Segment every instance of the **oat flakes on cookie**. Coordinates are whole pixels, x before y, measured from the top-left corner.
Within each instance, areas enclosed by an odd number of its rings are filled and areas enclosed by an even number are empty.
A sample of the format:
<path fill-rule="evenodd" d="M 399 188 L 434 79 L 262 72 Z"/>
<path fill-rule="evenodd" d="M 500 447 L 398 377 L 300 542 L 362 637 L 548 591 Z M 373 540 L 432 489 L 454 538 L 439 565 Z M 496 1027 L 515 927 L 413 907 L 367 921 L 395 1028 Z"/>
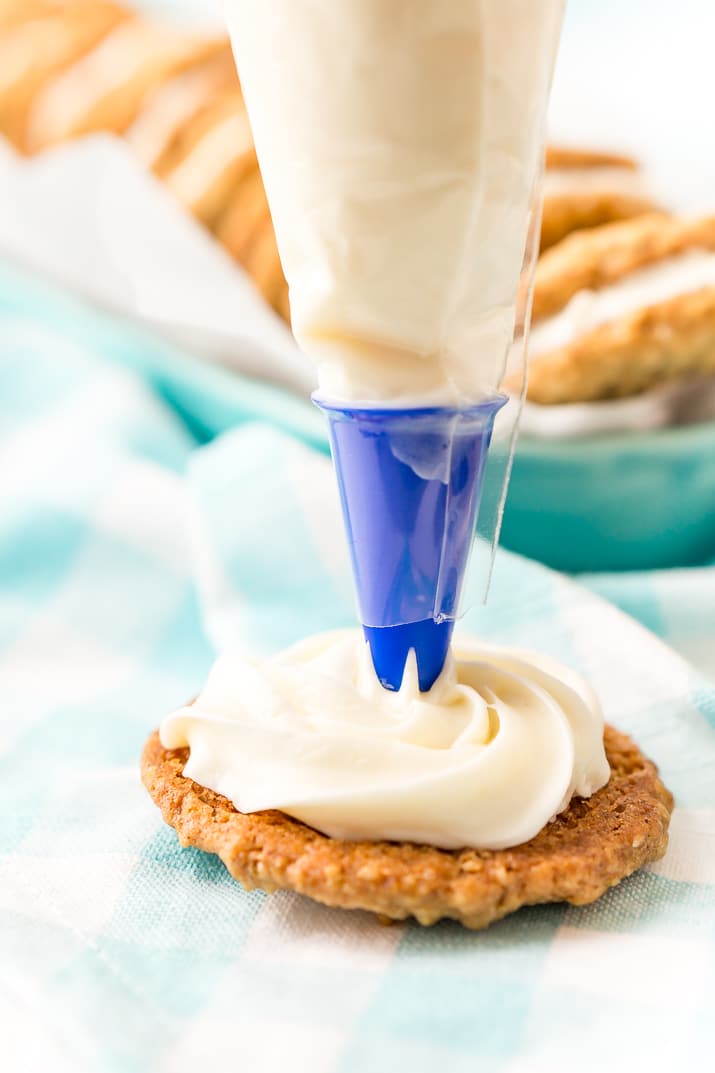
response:
<path fill-rule="evenodd" d="M 549 145 L 546 152 L 546 163 L 541 240 L 542 251 L 556 244 L 573 231 L 595 227 L 607 223 L 635 217 L 659 209 L 649 192 L 644 176 L 636 161 L 626 156 Z"/>
<path fill-rule="evenodd" d="M 573 234 L 542 256 L 537 267 L 532 320 L 528 398 L 535 403 L 550 404 L 591 401 L 636 395 L 668 381 L 686 377 L 715 375 L 715 217 L 689 220 L 655 214 Z"/>

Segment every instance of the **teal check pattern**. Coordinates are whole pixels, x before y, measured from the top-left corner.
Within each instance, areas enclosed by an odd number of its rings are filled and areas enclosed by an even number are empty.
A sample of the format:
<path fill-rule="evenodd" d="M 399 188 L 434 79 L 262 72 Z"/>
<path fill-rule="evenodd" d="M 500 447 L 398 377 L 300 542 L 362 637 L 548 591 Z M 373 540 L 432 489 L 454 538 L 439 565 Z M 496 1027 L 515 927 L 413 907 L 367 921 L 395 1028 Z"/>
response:
<path fill-rule="evenodd" d="M 62 1073 L 187 1073 L 202 1069 L 313 1073 L 556 1073 L 567 1070 L 709 1068 L 715 1048 L 711 1005 L 715 987 L 715 685 L 672 647 L 672 643 L 706 666 L 715 648 L 715 568 L 666 575 L 587 579 L 591 589 L 501 552 L 488 609 L 472 607 L 464 625 L 498 640 L 545 649 L 590 675 L 610 720 L 633 734 L 659 765 L 678 802 L 668 856 L 587 908 L 552 906 L 525 910 L 479 935 L 454 925 L 382 927 L 368 915 L 326 910 L 294 895 L 242 891 L 215 858 L 179 846 L 138 782 L 138 756 L 147 733 L 200 686 L 217 646 L 237 640 L 252 652 L 272 651 L 309 631 L 352 622 L 352 600 L 333 483 L 319 416 L 302 403 L 203 364 L 4 267 L 0 269 L 0 1010 L 4 1067 L 13 1073 L 40 1068 Z"/>

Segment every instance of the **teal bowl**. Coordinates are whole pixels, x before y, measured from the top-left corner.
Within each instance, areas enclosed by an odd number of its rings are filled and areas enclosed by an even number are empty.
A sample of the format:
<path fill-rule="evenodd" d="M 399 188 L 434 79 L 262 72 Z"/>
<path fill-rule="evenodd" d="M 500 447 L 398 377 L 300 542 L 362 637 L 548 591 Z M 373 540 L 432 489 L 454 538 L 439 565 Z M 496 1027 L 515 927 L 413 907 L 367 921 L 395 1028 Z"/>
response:
<path fill-rule="evenodd" d="M 522 437 L 515 457 L 502 532 L 502 545 L 563 571 L 574 572 L 650 569 L 701 564 L 715 558 L 715 421 L 702 424 L 647 432 L 609 434 L 583 439 L 548 441 Z"/>

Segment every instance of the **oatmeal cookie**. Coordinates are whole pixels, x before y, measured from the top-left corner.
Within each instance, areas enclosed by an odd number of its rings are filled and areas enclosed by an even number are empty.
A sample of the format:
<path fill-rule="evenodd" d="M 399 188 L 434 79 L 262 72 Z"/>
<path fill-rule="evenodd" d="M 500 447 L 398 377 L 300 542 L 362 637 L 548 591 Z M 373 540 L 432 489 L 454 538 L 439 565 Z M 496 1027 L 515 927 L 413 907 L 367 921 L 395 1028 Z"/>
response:
<path fill-rule="evenodd" d="M 715 216 L 691 221 L 654 214 L 574 234 L 541 257 L 536 272 L 530 349 L 528 399 L 539 404 L 583 402 L 635 395 L 674 379 L 715 375 Z M 505 381 L 507 390 L 518 391 L 515 377 Z"/>
<path fill-rule="evenodd" d="M 413 843 L 349 842 L 330 838 L 276 810 L 247 814 L 239 813 L 228 799 L 182 776 L 189 750 L 164 750 L 156 731 L 146 742 L 142 759 L 142 780 L 168 824 L 175 828 L 182 844 L 218 854 L 232 876 L 248 889 L 289 889 L 331 906 L 365 909 L 396 921 L 410 917 L 427 926 L 442 918 L 454 918 L 470 928 L 480 929 L 525 905 L 564 901 L 577 905 L 587 904 L 645 864 L 661 857 L 665 852 L 673 800 L 653 765 L 627 736 L 607 726 L 604 740 L 612 774 L 608 784 L 588 799 L 574 798 L 569 807 L 526 844 L 499 851 L 448 851 Z"/>

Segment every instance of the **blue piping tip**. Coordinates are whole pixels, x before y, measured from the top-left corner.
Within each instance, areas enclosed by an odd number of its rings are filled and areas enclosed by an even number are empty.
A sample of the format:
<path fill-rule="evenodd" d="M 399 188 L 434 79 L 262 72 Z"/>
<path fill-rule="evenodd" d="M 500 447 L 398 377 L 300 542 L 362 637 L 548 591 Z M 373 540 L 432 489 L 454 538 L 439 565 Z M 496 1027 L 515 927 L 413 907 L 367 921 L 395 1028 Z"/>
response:
<path fill-rule="evenodd" d="M 455 622 L 447 620 L 437 624 L 433 618 L 422 621 L 387 627 L 363 627 L 377 676 L 383 687 L 388 690 L 397 691 L 401 688 L 406 661 L 411 650 L 415 650 L 420 692 L 428 692 L 442 672 L 447 656 Z"/>
<path fill-rule="evenodd" d="M 494 418 L 506 398 L 497 396 L 465 409 L 432 407 L 408 409 L 377 409 L 334 405 L 313 397 L 328 418 L 331 446 L 351 554 L 359 614 L 378 678 L 385 689 L 399 691 L 410 649 L 416 653 L 420 691 L 427 692 L 441 674 L 447 655 L 474 530 Z"/>

